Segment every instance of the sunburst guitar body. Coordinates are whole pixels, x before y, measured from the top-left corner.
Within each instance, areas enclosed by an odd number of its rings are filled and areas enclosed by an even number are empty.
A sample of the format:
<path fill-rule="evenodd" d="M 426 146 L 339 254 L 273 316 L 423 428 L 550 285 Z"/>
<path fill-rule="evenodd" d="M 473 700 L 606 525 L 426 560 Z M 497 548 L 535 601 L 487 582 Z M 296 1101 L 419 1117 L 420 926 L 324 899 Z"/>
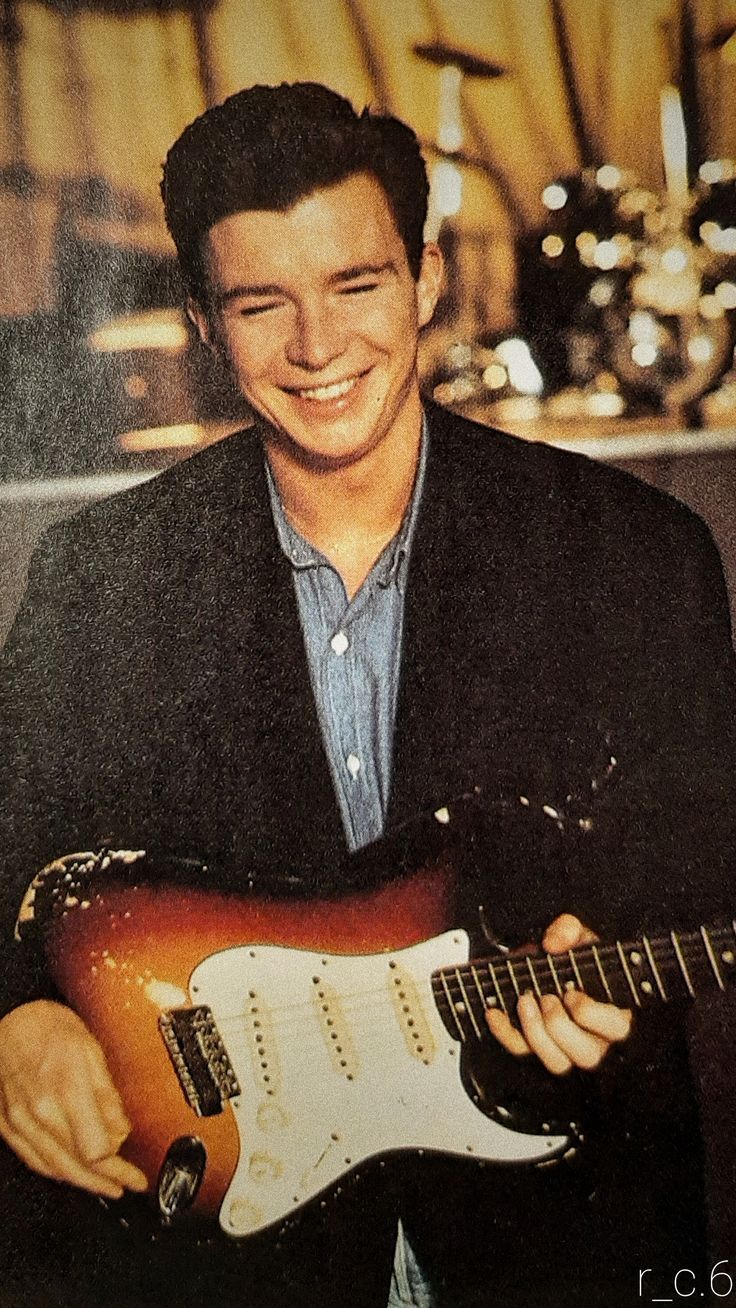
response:
<path fill-rule="evenodd" d="M 53 981 L 99 1040 L 133 1128 L 122 1153 L 145 1172 L 164 1222 L 186 1211 L 216 1218 L 225 1232 L 239 1238 L 280 1223 L 367 1160 L 400 1149 L 434 1150 L 508 1162 L 532 1162 L 550 1157 L 567 1146 L 564 1136 L 519 1133 L 488 1117 L 467 1095 L 460 1074 L 460 1054 L 465 1034 L 462 1001 L 446 1006 L 457 981 L 437 983 L 436 969 L 468 962 L 468 935 L 448 928 L 452 898 L 450 877 L 438 867 L 383 884 L 376 890 L 323 900 L 267 900 L 145 882 L 145 855 L 72 855 L 45 868 L 31 887 L 18 922 L 44 919 L 45 945 Z M 481 1032 L 472 1005 L 465 1012 Z"/>
<path fill-rule="evenodd" d="M 58 859 L 34 878 L 20 910 L 18 933 L 40 932 L 56 986 L 100 1042 L 133 1127 L 122 1152 L 145 1172 L 164 1223 L 190 1212 L 216 1218 L 225 1233 L 240 1238 L 280 1225 L 368 1160 L 405 1149 L 435 1151 L 494 1162 L 539 1164 L 566 1152 L 572 1138 L 542 1122 L 537 1133 L 517 1129 L 502 1111 L 491 1117 L 465 1085 L 460 1066 L 463 1049 L 490 1039 L 484 1015 L 493 1008 L 512 1014 L 523 991 L 563 996 L 570 987 L 633 1009 L 694 998 L 736 976 L 736 922 L 621 942 L 588 944 L 562 954 L 534 953 L 471 959 L 467 932 L 449 928 L 454 902 L 452 875 L 439 865 L 332 899 L 262 899 L 152 882 L 149 861 L 142 851 L 99 852 Z"/>

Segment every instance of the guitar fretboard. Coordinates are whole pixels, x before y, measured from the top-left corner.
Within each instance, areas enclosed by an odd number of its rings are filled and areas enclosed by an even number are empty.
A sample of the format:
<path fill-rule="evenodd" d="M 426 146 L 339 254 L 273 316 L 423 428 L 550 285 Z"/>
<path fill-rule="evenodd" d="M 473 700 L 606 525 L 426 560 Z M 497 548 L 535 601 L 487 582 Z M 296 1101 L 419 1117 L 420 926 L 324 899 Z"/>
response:
<path fill-rule="evenodd" d="M 541 953 L 472 960 L 460 966 L 439 969 L 432 974 L 432 987 L 437 1006 L 450 1033 L 464 1042 L 483 1038 L 487 1033 L 484 1012 L 493 1008 L 514 1015 L 519 997 L 526 992 L 563 996 L 569 989 L 581 990 L 593 998 L 636 1009 L 653 1004 L 695 999 L 707 990 L 724 989 L 731 975 L 736 975 L 736 920 L 727 926 L 703 927 L 688 933 L 672 931 L 669 935 L 608 944 L 590 944 L 559 954 Z"/>

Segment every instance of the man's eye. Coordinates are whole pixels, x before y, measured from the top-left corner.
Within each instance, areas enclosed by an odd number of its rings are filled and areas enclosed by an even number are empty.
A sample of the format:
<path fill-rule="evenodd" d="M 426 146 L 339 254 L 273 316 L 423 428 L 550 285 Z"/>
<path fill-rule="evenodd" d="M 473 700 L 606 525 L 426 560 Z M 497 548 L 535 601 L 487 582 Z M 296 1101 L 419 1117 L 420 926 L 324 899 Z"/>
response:
<path fill-rule="evenodd" d="M 238 312 L 239 316 L 244 317 L 252 317 L 264 314 L 278 307 L 277 303 L 270 303 L 250 305 L 240 305 Z"/>
<path fill-rule="evenodd" d="M 376 280 L 368 282 L 345 286 L 341 292 L 348 295 L 365 293 L 378 288 L 379 284 Z"/>

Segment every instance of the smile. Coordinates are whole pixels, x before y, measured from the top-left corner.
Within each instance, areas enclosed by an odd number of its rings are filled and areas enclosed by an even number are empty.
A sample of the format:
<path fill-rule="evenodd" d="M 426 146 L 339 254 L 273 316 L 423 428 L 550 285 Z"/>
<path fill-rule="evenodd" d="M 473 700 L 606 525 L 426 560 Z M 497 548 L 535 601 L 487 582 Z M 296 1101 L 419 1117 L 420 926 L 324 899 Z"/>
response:
<path fill-rule="evenodd" d="M 349 393 L 356 386 L 358 379 L 357 375 L 336 383 L 310 388 L 300 388 L 295 392 L 300 398 L 318 402 L 325 402 L 341 398 Z"/>

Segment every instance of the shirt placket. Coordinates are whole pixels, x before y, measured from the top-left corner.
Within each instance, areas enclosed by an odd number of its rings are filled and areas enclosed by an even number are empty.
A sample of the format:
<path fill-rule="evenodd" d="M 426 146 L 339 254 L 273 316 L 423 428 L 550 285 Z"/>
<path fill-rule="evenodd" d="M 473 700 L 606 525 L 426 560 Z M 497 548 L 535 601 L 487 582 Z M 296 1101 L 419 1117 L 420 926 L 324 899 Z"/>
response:
<path fill-rule="evenodd" d="M 324 689 L 333 735 L 338 744 L 336 755 L 337 782 L 343 796 L 345 809 L 349 816 L 351 845 L 356 846 L 380 835 L 382 820 L 381 792 L 376 771 L 370 719 L 371 707 L 364 661 L 366 652 L 363 629 L 370 616 L 371 589 L 369 581 L 340 613 L 339 597 L 344 602 L 344 589 L 338 576 L 332 572 L 329 584 L 331 597 L 335 602 L 324 615 L 327 620 L 327 638 L 324 650 Z"/>

